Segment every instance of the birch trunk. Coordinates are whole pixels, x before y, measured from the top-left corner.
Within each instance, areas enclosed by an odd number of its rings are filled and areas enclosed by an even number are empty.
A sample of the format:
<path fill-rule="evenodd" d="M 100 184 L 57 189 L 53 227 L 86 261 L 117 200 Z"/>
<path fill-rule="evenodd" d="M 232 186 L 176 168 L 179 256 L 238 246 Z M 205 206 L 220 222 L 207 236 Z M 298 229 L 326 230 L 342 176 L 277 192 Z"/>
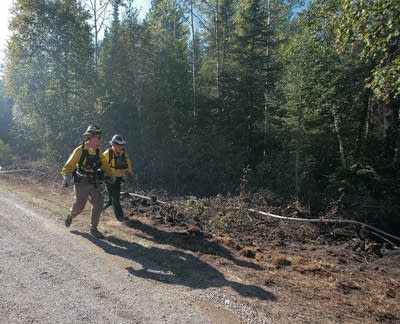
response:
<path fill-rule="evenodd" d="M 346 168 L 346 161 L 344 151 L 343 142 L 340 133 L 340 129 L 339 118 L 336 106 L 333 106 L 332 111 L 332 113 L 334 121 L 334 127 L 337 138 L 338 139 L 339 151 L 341 162 L 343 167 Z"/>

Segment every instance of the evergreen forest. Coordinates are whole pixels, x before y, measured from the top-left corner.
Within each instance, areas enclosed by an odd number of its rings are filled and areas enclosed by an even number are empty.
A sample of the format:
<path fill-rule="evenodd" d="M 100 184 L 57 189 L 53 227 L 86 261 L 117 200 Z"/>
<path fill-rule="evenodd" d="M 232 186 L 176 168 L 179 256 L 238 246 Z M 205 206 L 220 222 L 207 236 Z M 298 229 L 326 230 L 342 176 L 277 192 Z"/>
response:
<path fill-rule="evenodd" d="M 9 24 L 11 32 L 0 74 L 0 141 L 1 165 L 12 163 L 12 157 L 33 161 L 41 161 L 61 168 L 74 148 L 78 146 L 88 125 L 97 123 L 103 130 L 103 149 L 114 134 L 122 134 L 127 140 L 127 148 L 134 165 L 134 187 L 143 190 L 162 190 L 173 195 L 213 196 L 267 191 L 285 199 L 298 201 L 316 211 L 322 210 L 344 190 L 350 195 L 398 205 L 400 194 L 400 6 L 397 0 L 152 0 L 149 12 L 142 16 L 132 0 L 14 0 Z"/>

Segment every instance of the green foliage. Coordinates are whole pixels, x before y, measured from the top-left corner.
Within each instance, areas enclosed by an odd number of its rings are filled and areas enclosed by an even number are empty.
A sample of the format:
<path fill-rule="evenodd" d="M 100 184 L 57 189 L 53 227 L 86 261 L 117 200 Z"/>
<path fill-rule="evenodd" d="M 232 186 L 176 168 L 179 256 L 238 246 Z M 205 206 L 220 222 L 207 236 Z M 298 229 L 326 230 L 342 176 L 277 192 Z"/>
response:
<path fill-rule="evenodd" d="M 12 35 L 8 46 L 7 59 L 8 59 L 5 77 L 7 94 L 14 102 L 15 128 L 15 134 L 20 136 L 21 141 L 27 140 L 29 144 L 24 146 L 25 153 L 36 155 L 41 152 L 59 152 L 60 140 L 70 148 L 74 145 L 83 128 L 81 124 L 88 120 L 93 98 L 93 72 L 92 59 L 93 49 L 90 39 L 90 30 L 87 21 L 89 17 L 79 4 L 69 1 L 21 1 L 15 1 L 12 11 L 13 17 L 10 24 Z"/>
<path fill-rule="evenodd" d="M 338 167 L 333 173 L 329 175 L 329 183 L 325 192 L 329 196 L 333 198 L 339 189 L 343 189 L 346 193 L 357 196 L 363 196 L 376 198 L 379 193 L 377 190 L 381 178 L 376 171 L 371 166 L 357 163 L 348 168 Z"/>
<path fill-rule="evenodd" d="M 127 7 L 122 22 L 118 16 L 119 6 L 117 1 L 114 5 L 114 19 L 110 28 L 106 33 L 101 46 L 99 62 L 99 95 L 96 100 L 96 109 L 102 115 L 101 124 L 107 125 L 110 131 L 106 131 L 106 136 L 111 137 L 116 131 L 116 129 L 125 129 L 124 135 L 130 143 L 132 139 L 137 139 L 138 133 L 137 127 L 138 119 L 138 107 L 137 103 L 140 102 L 140 82 L 138 77 L 141 73 L 138 57 L 140 57 L 139 45 L 142 32 L 137 20 L 137 11 L 131 7 Z"/>
<path fill-rule="evenodd" d="M 370 62 L 360 59 L 365 49 L 360 42 L 337 44 L 338 35 L 346 31 L 342 24 L 338 22 L 342 16 L 340 1 L 331 0 L 329 1 L 312 1 L 305 12 L 300 15 L 297 23 L 298 31 L 284 48 L 285 68 L 279 87 L 284 99 L 284 119 L 292 137 L 287 141 L 297 169 L 297 188 L 299 197 L 307 201 L 319 201 L 327 194 L 324 187 L 335 188 L 333 192 L 329 190 L 329 195 L 334 195 L 340 180 L 332 187 L 332 170 L 347 170 L 346 165 L 357 165 L 363 161 L 371 161 L 373 169 L 380 168 L 385 163 L 382 158 L 383 148 L 395 145 L 392 137 L 383 138 L 379 130 L 378 111 L 374 110 L 374 100 L 366 87 L 366 82 L 373 68 Z M 353 179 L 356 182 L 351 190 L 368 194 L 375 194 L 373 188 L 363 188 L 364 184 L 359 184 L 355 178 L 342 177 L 342 185 L 348 187 Z M 388 102 L 388 108 L 395 103 L 393 103 Z"/>
<path fill-rule="evenodd" d="M 6 94 L 1 95 L 0 122 L 5 124 L 12 111 L 12 129 L 1 128 L 0 133 L 18 154 L 34 158 L 43 157 L 51 162 L 64 160 L 76 145 L 88 123 L 99 123 L 104 130 L 105 143 L 115 133 L 122 133 L 128 140 L 127 149 L 133 160 L 137 187 L 190 195 L 241 194 L 267 189 L 285 197 L 294 197 L 303 203 L 317 206 L 337 195 L 337 189 L 342 188 L 352 193 L 375 196 L 397 192 L 396 181 L 377 169 L 398 172 L 400 144 L 399 129 L 399 45 L 399 8 L 390 0 L 364 1 L 314 0 L 299 14 L 292 16 L 293 10 L 302 1 L 258 0 L 194 1 L 196 39 L 193 45 L 187 2 L 171 0 L 156 0 L 143 22 L 138 20 L 138 12 L 131 1 L 113 1 L 113 18 L 101 42 L 98 65 L 93 56 L 93 43 L 88 22 L 90 18 L 77 1 L 59 0 L 55 1 L 15 0 L 11 25 L 13 32 L 9 43 L 5 78 Z M 229 226 L 236 215 L 216 215 L 212 220 L 216 226 Z M 190 198 L 187 208 L 201 210 L 199 202 Z M 193 48 L 197 54 L 193 63 Z"/>
<path fill-rule="evenodd" d="M 0 77 L 0 139 L 7 141 L 10 139 L 10 134 L 9 134 L 11 126 L 12 120 L 12 101 L 5 97 L 3 80 Z"/>
<path fill-rule="evenodd" d="M 399 50 L 400 28 L 400 7 L 398 1 L 394 0 L 347 0 L 341 2 L 340 13 L 337 18 L 338 25 L 341 27 L 337 29 L 338 41 L 341 45 L 356 42 L 360 42 L 363 48 L 359 55 L 363 59 L 373 62 L 374 68 L 370 70 L 371 74 L 369 80 L 368 85 L 375 93 L 379 97 L 385 100 L 400 96 L 400 81 L 398 77 L 400 70 L 400 55 Z"/>
<path fill-rule="evenodd" d="M 210 228 L 215 229 L 220 229 L 225 230 L 229 229 L 232 223 L 232 217 L 235 216 L 231 213 L 226 213 L 218 212 L 210 218 L 209 223 Z"/>
<path fill-rule="evenodd" d="M 0 166 L 4 166 L 3 165 L 8 163 L 11 162 L 11 154 L 12 152 L 11 147 L 2 140 L 0 138 Z"/>

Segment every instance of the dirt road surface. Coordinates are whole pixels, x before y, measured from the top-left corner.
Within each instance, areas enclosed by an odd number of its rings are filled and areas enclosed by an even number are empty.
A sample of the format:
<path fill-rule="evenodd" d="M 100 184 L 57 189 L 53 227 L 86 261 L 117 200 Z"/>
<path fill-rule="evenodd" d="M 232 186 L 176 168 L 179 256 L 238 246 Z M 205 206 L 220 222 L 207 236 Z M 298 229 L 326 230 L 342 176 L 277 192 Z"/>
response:
<path fill-rule="evenodd" d="M 242 321 L 262 322 L 259 318 L 251 317 L 251 311 L 247 312 L 243 305 L 239 315 L 207 299 L 203 291 L 198 291 L 184 285 L 163 283 L 142 276 L 144 269 L 152 275 L 166 278 L 175 276 L 170 270 L 165 271 L 150 258 L 146 259 L 146 253 L 151 253 L 151 249 L 147 249 L 138 243 L 130 243 L 111 237 L 107 240 L 98 240 L 88 235 L 86 231 L 76 229 L 68 230 L 63 226 L 62 219 L 51 214 L 49 210 L 32 207 L 32 201 L 28 203 L 0 184 L 0 283 L 0 323 L 238 323 Z M 183 253 L 171 253 L 171 257 L 179 258 L 183 263 L 188 256 Z M 218 290 L 212 296 L 218 296 Z M 223 299 L 223 293 L 218 297 Z"/>
<path fill-rule="evenodd" d="M 147 211 L 153 207 L 139 208 L 130 201 L 123 200 L 123 209 L 130 220 L 122 224 L 116 221 L 111 209 L 101 217 L 99 228 L 105 235 L 106 239 L 96 239 L 88 234 L 90 215 L 89 204 L 82 214 L 75 218 L 70 229 L 64 226 L 65 216 L 73 200 L 73 188 L 63 189 L 54 181 L 21 175 L 0 175 L 0 323 L 233 323 L 398 323 L 400 318 L 400 250 L 373 243 L 370 249 L 360 248 L 356 237 L 348 236 L 343 240 L 307 239 L 310 228 L 279 226 L 265 228 L 267 235 L 277 231 L 279 235 L 257 238 L 218 232 L 201 235 L 188 231 L 189 215 L 178 215 L 180 222 L 170 222 L 167 215 L 160 219 Z M 304 232 L 304 239 L 290 239 L 291 231 Z"/>

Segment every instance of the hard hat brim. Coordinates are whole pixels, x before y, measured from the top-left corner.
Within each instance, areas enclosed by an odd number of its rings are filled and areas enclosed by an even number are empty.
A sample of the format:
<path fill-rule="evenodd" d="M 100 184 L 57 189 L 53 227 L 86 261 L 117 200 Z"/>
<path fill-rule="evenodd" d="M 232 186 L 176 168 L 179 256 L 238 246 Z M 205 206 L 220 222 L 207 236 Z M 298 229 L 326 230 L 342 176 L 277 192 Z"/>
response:
<path fill-rule="evenodd" d="M 127 143 L 125 143 L 121 144 L 116 142 L 110 141 L 109 144 L 111 145 L 115 144 L 123 146 Z"/>

